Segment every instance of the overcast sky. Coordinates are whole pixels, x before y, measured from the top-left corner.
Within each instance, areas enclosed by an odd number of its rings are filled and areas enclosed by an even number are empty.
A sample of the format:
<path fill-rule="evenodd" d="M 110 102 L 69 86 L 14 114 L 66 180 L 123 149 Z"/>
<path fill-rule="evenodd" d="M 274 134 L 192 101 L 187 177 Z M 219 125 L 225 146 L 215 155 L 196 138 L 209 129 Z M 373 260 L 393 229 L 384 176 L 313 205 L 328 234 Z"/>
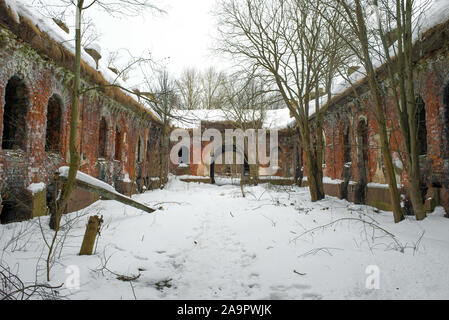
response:
<path fill-rule="evenodd" d="M 105 13 L 98 10 L 87 12 L 94 20 L 98 30 L 101 34 L 100 43 L 105 60 L 108 52 L 124 48 L 131 50 L 135 55 L 139 55 L 146 50 L 150 50 L 155 59 L 160 60 L 167 58 L 166 62 L 169 69 L 177 75 L 185 67 L 194 66 L 201 70 L 213 64 L 218 69 L 226 69 L 229 63 L 210 51 L 214 43 L 213 37 L 216 36 L 216 23 L 211 11 L 214 7 L 216 0 L 195 0 L 191 1 L 181 0 L 157 0 L 157 4 L 168 12 L 164 14 L 155 14 L 149 11 L 138 17 L 128 17 L 114 18 Z"/>

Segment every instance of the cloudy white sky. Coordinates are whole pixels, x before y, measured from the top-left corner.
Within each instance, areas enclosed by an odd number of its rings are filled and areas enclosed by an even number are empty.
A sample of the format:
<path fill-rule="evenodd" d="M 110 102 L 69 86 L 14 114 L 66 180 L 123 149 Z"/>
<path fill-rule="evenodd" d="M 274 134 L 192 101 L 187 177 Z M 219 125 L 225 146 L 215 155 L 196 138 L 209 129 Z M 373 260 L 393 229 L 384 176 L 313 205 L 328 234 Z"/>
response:
<path fill-rule="evenodd" d="M 104 57 L 108 51 L 113 51 L 123 48 L 128 48 L 134 55 L 139 55 L 146 50 L 150 50 L 154 58 L 166 62 L 169 69 L 177 75 L 183 68 L 192 66 L 203 69 L 211 65 L 215 66 L 219 69 L 226 69 L 229 62 L 219 57 L 210 50 L 213 46 L 216 27 L 215 20 L 211 12 L 215 5 L 215 0 L 195 0 L 191 1 L 181 0 L 156 0 L 156 4 L 166 10 L 166 14 L 155 14 L 149 11 L 137 17 L 123 17 L 115 18 L 97 9 L 87 12 L 94 20 L 98 30 L 101 34 L 100 43 Z"/>

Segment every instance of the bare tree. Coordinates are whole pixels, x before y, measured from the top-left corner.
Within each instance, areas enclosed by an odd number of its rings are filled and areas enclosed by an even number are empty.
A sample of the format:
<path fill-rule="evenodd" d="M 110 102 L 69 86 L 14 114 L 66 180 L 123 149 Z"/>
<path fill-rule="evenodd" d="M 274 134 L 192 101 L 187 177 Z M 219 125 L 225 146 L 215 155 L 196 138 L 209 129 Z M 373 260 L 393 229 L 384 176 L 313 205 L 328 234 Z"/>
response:
<path fill-rule="evenodd" d="M 302 146 L 305 154 L 310 193 L 312 201 L 317 201 L 324 198 L 322 163 L 323 149 L 322 118 L 319 99 L 311 100 L 311 93 L 317 89 L 317 85 L 331 65 L 327 63 L 328 53 L 335 42 L 321 40 L 327 36 L 326 20 L 312 8 L 308 0 L 247 0 L 243 1 L 231 0 L 221 0 L 217 13 L 219 20 L 220 45 L 219 50 L 232 55 L 261 73 L 265 75 L 265 80 L 276 85 L 286 105 L 294 117 L 299 128 Z M 315 113 L 315 119 L 312 123 L 309 118 Z"/>
<path fill-rule="evenodd" d="M 75 9 L 75 60 L 73 70 L 74 76 L 71 84 L 72 88 L 69 142 L 69 172 L 66 182 L 63 184 L 61 194 L 56 202 L 54 212 L 51 216 L 50 222 L 50 226 L 55 232 L 49 252 L 51 257 L 53 245 L 56 240 L 60 225 L 61 218 L 72 193 L 76 186 L 76 177 L 79 166 L 80 159 L 79 140 L 79 101 L 82 91 L 80 87 L 81 79 L 81 57 L 83 30 L 83 13 L 90 8 L 94 6 L 100 7 L 111 15 L 136 15 L 147 9 L 160 10 L 147 0 L 120 0 L 113 2 L 108 2 L 100 0 L 93 0 L 89 1 L 81 0 L 61 0 L 61 3 L 52 7 L 62 15 L 70 9 Z M 44 1 L 40 1 L 41 5 L 45 6 L 49 5 Z M 47 270 L 47 280 L 50 280 L 49 270 Z"/>
<path fill-rule="evenodd" d="M 226 76 L 223 72 L 219 72 L 213 67 L 209 67 L 203 72 L 202 79 L 202 91 L 203 95 L 202 100 L 202 107 L 205 109 L 220 109 L 224 105 L 225 95 L 225 85 L 227 81 Z"/>
<path fill-rule="evenodd" d="M 160 142 L 159 173 L 161 182 L 165 184 L 168 171 L 168 165 L 167 161 L 168 157 L 169 136 L 170 124 L 171 119 L 176 117 L 172 114 L 174 109 L 179 103 L 178 100 L 179 98 L 176 93 L 176 84 L 174 80 L 172 80 L 167 70 L 165 69 L 158 72 L 156 83 L 152 88 L 153 97 L 154 97 L 153 103 L 156 107 L 156 113 L 158 114 L 162 124 L 161 127 L 161 134 L 162 136 Z"/>
<path fill-rule="evenodd" d="M 38 299 L 41 300 L 60 300 L 64 298 L 59 296 L 59 289 L 63 286 L 51 286 L 47 284 L 34 282 L 35 283 L 29 283 L 25 282 L 12 270 L 7 266 L 0 263 L 0 300 L 34 300 Z"/>
<path fill-rule="evenodd" d="M 57 231 L 59 228 L 60 219 L 72 192 L 76 184 L 76 174 L 79 168 L 80 154 L 78 141 L 79 123 L 79 105 L 81 74 L 81 45 L 83 37 L 83 12 L 94 6 L 98 6 L 107 12 L 112 15 L 136 15 L 149 8 L 159 10 L 147 0 L 121 0 L 110 3 L 99 0 L 93 0 L 89 1 L 81 0 L 74 1 L 66 0 L 61 0 L 61 3 L 56 6 L 54 10 L 59 10 L 59 12 L 65 12 L 70 8 L 75 9 L 75 61 L 73 70 L 74 74 L 72 85 L 72 93 L 69 142 L 70 162 L 70 168 L 66 183 L 63 184 L 62 193 L 56 204 L 55 212 L 52 216 L 50 222 L 51 228 Z M 45 5 L 44 0 L 40 4 Z"/>
<path fill-rule="evenodd" d="M 336 2 L 329 0 L 322 0 L 316 9 L 328 22 L 332 27 L 332 18 L 329 17 L 329 12 L 341 18 L 350 29 L 352 34 L 356 37 L 357 41 L 354 41 L 334 28 L 334 30 L 347 45 L 362 64 L 366 73 L 368 83 L 372 96 L 374 108 L 374 117 L 379 127 L 380 143 L 388 183 L 389 187 L 395 223 L 403 220 L 403 214 L 400 202 L 400 198 L 392 158 L 386 119 L 386 106 L 383 89 L 382 85 L 377 76 L 374 63 L 370 31 L 367 25 L 368 18 L 364 9 L 368 3 L 362 0 L 356 0 L 352 1 L 340 0 Z M 322 9 L 327 7 L 327 11 Z"/>
<path fill-rule="evenodd" d="M 183 108 L 191 110 L 194 109 L 199 109 L 201 105 L 202 93 L 201 77 L 201 73 L 197 69 L 193 68 L 186 68 L 182 73 L 180 77 L 176 82 L 177 88 L 180 94 L 180 108 Z"/>
<path fill-rule="evenodd" d="M 245 147 L 248 151 L 246 162 L 249 160 L 249 153 L 253 152 L 255 156 L 255 163 L 249 164 L 250 174 L 254 185 L 258 185 L 259 175 L 259 170 L 258 145 L 259 139 L 258 130 L 262 128 L 266 115 L 266 111 L 270 105 L 273 98 L 270 94 L 271 90 L 268 90 L 260 79 L 252 75 L 247 76 L 245 72 L 238 72 L 244 75 L 242 79 L 238 79 L 237 75 L 233 76 L 234 81 L 228 81 L 226 85 L 226 94 L 222 108 L 227 119 L 231 120 L 235 129 L 239 129 L 245 132 L 250 129 L 255 129 L 255 150 L 249 150 L 249 145 L 248 141 L 244 141 Z M 243 186 L 245 182 L 245 168 L 243 163 L 241 170 L 240 183 L 243 197 L 245 197 Z M 245 157 L 244 150 L 238 150 L 243 158 Z"/>
<path fill-rule="evenodd" d="M 415 90 L 414 77 L 415 70 L 412 39 L 413 33 L 419 31 L 420 15 L 426 4 L 419 6 L 415 0 L 374 0 L 373 4 L 376 11 L 377 25 L 374 31 L 380 40 L 378 59 L 385 63 L 387 67 L 390 86 L 394 99 L 402 136 L 404 155 L 406 165 L 405 168 L 408 179 L 409 193 L 414 212 L 417 220 L 425 219 L 426 215 L 420 188 L 421 181 L 420 172 L 419 155 L 426 150 L 420 150 L 419 138 L 426 139 L 426 137 L 418 137 L 420 121 L 426 121 L 420 118 L 422 108 L 426 107 L 418 102 Z M 393 43 L 396 38 L 396 44 Z"/>

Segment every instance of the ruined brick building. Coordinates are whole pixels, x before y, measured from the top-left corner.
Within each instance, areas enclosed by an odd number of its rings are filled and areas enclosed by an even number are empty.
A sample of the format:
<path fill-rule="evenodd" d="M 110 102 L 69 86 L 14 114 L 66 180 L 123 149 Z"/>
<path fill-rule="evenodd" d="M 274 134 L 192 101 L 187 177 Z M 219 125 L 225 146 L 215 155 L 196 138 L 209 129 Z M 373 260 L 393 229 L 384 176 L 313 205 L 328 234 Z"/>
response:
<path fill-rule="evenodd" d="M 59 28 L 56 21 L 51 25 L 36 25 L 31 18 L 12 12 L 4 0 L 0 0 L 0 167 L 1 223 L 26 219 L 46 213 L 46 203 L 56 169 L 69 161 L 69 137 L 71 106 L 71 82 L 73 75 L 74 56 L 72 51 L 42 29 Z M 95 70 L 99 63 L 84 52 L 82 64 L 82 89 L 97 86 L 103 89 L 85 91 L 80 98 L 79 144 L 81 155 L 80 170 L 113 185 L 122 193 L 141 191 L 158 186 L 159 164 L 160 122 L 154 114 L 117 88 L 108 87 L 107 72 Z M 66 211 L 70 212 L 81 209 L 97 200 L 97 196 L 77 188 L 73 195 Z M 98 60 L 98 52 L 90 52 Z M 137 187 L 133 187 L 135 180 Z"/>
<path fill-rule="evenodd" d="M 361 79 L 354 84 L 357 95 L 351 86 L 335 95 L 325 104 L 324 127 L 323 133 L 325 141 L 323 171 L 324 169 L 324 189 L 326 194 L 349 200 L 356 203 L 365 203 L 384 210 L 391 210 L 389 192 L 384 173 L 382 154 L 379 148 L 379 138 L 377 125 L 374 117 L 371 97 L 366 79 Z M 420 113 L 417 117 L 419 121 L 419 134 L 422 195 L 428 212 L 432 212 L 436 205 L 442 205 L 449 214 L 449 24 L 449 20 L 426 31 L 415 45 L 415 82 Z M 279 169 L 275 175 L 294 181 L 305 175 L 302 184 L 307 185 L 307 176 L 303 164 L 304 159 L 293 118 L 284 117 L 273 127 L 263 126 L 267 129 L 281 129 L 279 135 Z M 397 178 L 402 194 L 407 195 L 407 177 L 400 157 L 402 144 L 400 131 L 392 94 L 387 89 L 386 108 L 390 140 Z M 227 176 L 232 170 L 223 165 L 211 167 L 203 163 L 199 165 L 191 163 L 189 166 L 173 167 L 171 171 L 181 175 L 189 175 L 209 177 L 215 173 Z M 219 128 L 221 132 L 226 128 L 235 128 L 227 120 L 200 114 L 195 117 L 201 121 L 195 126 L 203 131 L 209 127 Z M 266 118 L 277 117 L 287 110 L 273 110 L 268 112 Z M 377 68 L 378 77 L 387 81 L 385 66 Z"/>
<path fill-rule="evenodd" d="M 178 121 L 175 126 L 187 129 L 191 138 L 190 145 L 179 148 L 179 164 L 171 163 L 170 171 L 179 176 L 190 175 L 185 181 L 214 181 L 214 176 L 239 178 L 243 169 L 248 179 L 252 179 L 256 170 L 260 180 L 278 184 L 293 184 L 301 174 L 302 160 L 300 156 L 300 145 L 298 141 L 298 133 L 292 122 L 287 109 L 265 110 L 265 120 L 259 120 L 243 125 L 227 118 L 230 116 L 220 110 L 189 110 L 184 113 L 185 121 Z M 228 145 L 225 140 L 226 130 L 237 131 L 246 128 L 262 129 L 266 130 L 266 152 L 268 156 L 273 148 L 277 148 L 278 162 L 277 167 L 270 167 L 270 173 L 267 172 L 268 165 L 251 165 L 248 156 L 248 144 L 242 151 L 236 145 L 237 139 L 234 138 L 233 143 Z M 194 146 L 193 139 L 195 128 L 202 134 L 209 129 L 217 130 L 222 138 L 222 145 L 211 152 L 210 165 L 203 156 L 199 164 L 194 162 L 193 155 Z M 271 146 L 269 137 L 270 130 L 277 130 L 278 142 L 277 146 Z M 201 153 L 202 155 L 210 142 L 201 140 Z M 234 160 L 233 164 L 225 163 L 229 152 Z M 221 164 L 214 161 L 221 156 Z M 241 157 L 241 162 L 237 162 L 237 157 Z"/>
<path fill-rule="evenodd" d="M 72 52 L 41 29 L 26 16 L 17 16 L 9 9 L 4 0 L 0 0 L 0 168 L 1 222 L 26 219 L 46 212 L 46 203 L 51 194 L 53 174 L 57 168 L 68 163 L 69 157 L 68 147 L 70 123 L 71 93 L 70 87 L 74 57 Z M 80 129 L 81 171 L 107 182 L 124 194 L 159 187 L 161 124 L 154 114 L 117 88 L 107 88 L 107 70 L 97 70 L 99 62 L 88 56 L 83 56 L 82 71 L 83 87 L 100 86 L 104 89 L 87 91 L 80 97 Z M 389 210 L 390 199 L 385 179 L 376 124 L 372 112 L 370 93 L 365 78 L 354 84 L 363 103 L 357 99 L 352 88 L 339 92 L 325 105 L 324 126 L 325 147 L 324 154 L 324 187 L 326 194 Z M 429 213 L 437 204 L 449 211 L 449 20 L 427 31 L 416 46 L 416 75 L 417 100 L 421 104 L 420 129 L 422 191 Z M 302 150 L 294 120 L 286 109 L 268 111 L 262 128 L 279 130 L 279 163 L 274 174 L 265 176 L 263 167 L 259 168 L 260 179 L 274 183 L 291 184 L 300 181 L 307 185 L 307 174 L 304 170 Z M 192 164 L 192 146 L 178 151 L 181 165 L 169 163 L 171 173 L 189 176 L 193 180 L 208 182 L 211 176 L 239 176 L 239 170 L 252 171 L 248 165 L 240 166 Z M 392 98 L 387 96 L 387 115 L 393 156 L 398 180 L 401 184 L 401 191 L 406 194 L 407 178 L 400 160 L 401 137 Z M 222 132 L 236 127 L 227 119 L 198 116 L 199 121 L 188 130 L 214 128 Z M 99 198 L 83 190 L 75 190 L 67 209 L 68 213 L 83 208 Z M 215 153 L 236 152 L 232 146 L 224 146 Z M 377 71 L 380 78 L 384 77 L 384 70 L 381 66 Z M 86 49 L 98 60 L 98 53 Z M 184 127 L 176 122 L 174 127 Z"/>
<path fill-rule="evenodd" d="M 383 161 L 379 144 L 378 128 L 374 118 L 372 102 L 366 79 L 362 79 L 354 85 L 362 102 L 357 99 L 353 88 L 349 88 L 329 101 L 324 119 L 324 128 L 326 140 L 326 156 L 325 175 L 333 180 L 333 184 L 327 186 L 328 192 L 339 197 L 358 203 L 366 203 L 382 209 L 390 209 L 390 199 L 384 175 Z M 422 196 L 426 203 L 427 212 L 431 212 L 436 205 L 442 205 L 449 214 L 449 40 L 449 20 L 428 30 L 414 46 L 415 67 L 415 84 L 416 98 L 420 112 L 416 117 L 419 122 L 419 138 Z M 402 193 L 407 194 L 407 178 L 401 158 L 402 139 L 392 93 L 387 89 L 386 107 L 389 135 L 397 180 L 401 185 Z M 382 66 L 377 69 L 378 77 L 386 81 L 386 69 Z M 388 88 L 387 82 L 384 87 Z"/>

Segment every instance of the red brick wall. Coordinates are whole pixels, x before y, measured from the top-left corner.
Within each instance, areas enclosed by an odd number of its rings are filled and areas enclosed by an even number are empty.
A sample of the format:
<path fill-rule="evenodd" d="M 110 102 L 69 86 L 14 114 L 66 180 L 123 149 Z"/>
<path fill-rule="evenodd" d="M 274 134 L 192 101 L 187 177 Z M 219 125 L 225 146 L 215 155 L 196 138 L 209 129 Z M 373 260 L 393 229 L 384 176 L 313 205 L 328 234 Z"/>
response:
<path fill-rule="evenodd" d="M 449 124 L 446 119 L 449 112 L 449 105 L 445 104 L 444 96 L 449 84 L 449 57 L 447 52 L 441 52 L 420 61 L 415 74 L 416 92 L 421 95 L 425 103 L 427 136 L 427 155 L 422 164 L 422 179 L 428 188 L 435 187 L 449 188 L 449 157 L 448 153 L 449 145 L 446 132 L 449 128 Z M 369 147 L 368 172 L 368 182 L 386 183 L 383 177 L 383 169 L 381 152 L 378 146 L 378 127 L 373 114 L 374 108 L 370 99 L 368 90 L 361 96 L 365 98 L 360 105 L 355 102 L 355 98 L 350 95 L 342 102 L 332 105 L 324 117 L 324 126 L 327 138 L 326 151 L 326 175 L 333 179 L 344 179 L 343 163 L 344 155 L 344 149 L 343 138 L 345 127 L 349 126 L 351 138 L 351 156 L 352 160 L 350 181 L 359 181 L 359 171 L 357 167 L 359 160 L 357 155 L 360 151 L 357 139 L 357 124 L 360 117 L 366 117 L 368 124 Z M 390 136 L 390 141 L 393 158 L 397 158 L 402 149 L 402 138 L 399 126 L 397 113 L 391 93 L 386 98 L 386 115 Z M 408 184 L 406 172 L 397 167 L 396 172 L 399 182 L 406 187 Z"/>
<path fill-rule="evenodd" d="M 0 47 L 0 133 L 3 131 L 3 114 L 5 102 L 5 89 L 10 78 L 16 76 L 25 82 L 29 104 L 26 116 L 26 129 L 27 137 L 24 150 L 9 151 L 0 149 L 0 193 L 4 196 L 12 191 L 19 193 L 31 183 L 36 182 L 43 182 L 48 183 L 54 172 L 59 166 L 67 164 L 69 153 L 68 148 L 70 123 L 71 101 L 69 81 L 66 80 L 70 73 L 54 64 L 44 60 L 25 44 L 19 43 L 11 38 L 8 42 L 8 46 Z M 114 183 L 123 179 L 126 173 L 133 180 L 135 169 L 135 148 L 140 129 L 141 132 L 144 158 L 139 165 L 139 172 L 134 178 L 156 176 L 154 159 L 158 158 L 160 133 L 157 129 L 158 123 L 146 121 L 140 125 L 137 114 L 107 97 L 98 93 L 85 94 L 80 100 L 80 134 L 79 141 L 81 148 L 81 161 L 80 170 L 95 177 L 102 178 L 109 183 Z M 61 101 L 60 155 L 45 153 L 46 122 L 47 110 L 49 98 L 56 93 Z M 104 160 L 99 162 L 99 123 L 103 116 L 107 122 L 106 144 L 106 156 Z M 119 125 L 122 131 L 121 161 L 114 161 L 116 126 Z M 149 138 L 151 151 L 145 149 Z M 150 126 L 152 126 L 152 135 L 150 135 Z M 0 147 L 2 137 L 0 134 Z"/>

